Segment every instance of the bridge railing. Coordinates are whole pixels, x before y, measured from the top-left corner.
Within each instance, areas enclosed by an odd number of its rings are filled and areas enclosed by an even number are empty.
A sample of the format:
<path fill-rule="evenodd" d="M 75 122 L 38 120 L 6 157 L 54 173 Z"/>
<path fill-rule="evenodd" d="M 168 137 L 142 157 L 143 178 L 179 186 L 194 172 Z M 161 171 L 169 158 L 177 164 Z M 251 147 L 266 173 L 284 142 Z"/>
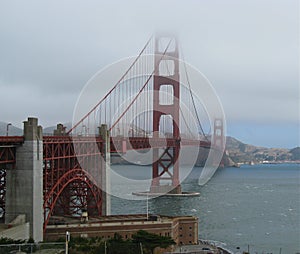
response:
<path fill-rule="evenodd" d="M 7 142 L 7 144 L 18 143 L 23 143 L 24 141 L 24 137 L 22 136 L 0 136 L 0 145 L 6 144 Z"/>

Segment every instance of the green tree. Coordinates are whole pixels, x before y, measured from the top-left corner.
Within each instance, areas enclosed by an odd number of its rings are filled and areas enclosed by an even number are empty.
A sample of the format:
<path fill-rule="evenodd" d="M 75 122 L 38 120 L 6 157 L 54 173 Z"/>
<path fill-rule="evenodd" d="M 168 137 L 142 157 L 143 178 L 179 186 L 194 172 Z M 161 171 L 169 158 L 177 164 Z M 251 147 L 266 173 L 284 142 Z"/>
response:
<path fill-rule="evenodd" d="M 124 240 L 123 241 L 122 236 L 117 233 L 115 233 L 113 238 L 108 240 L 107 243 L 108 253 L 111 254 L 121 254 L 125 253 L 127 248 L 126 249 L 126 244 Z"/>
<path fill-rule="evenodd" d="M 162 248 L 166 248 L 172 245 L 176 244 L 172 238 L 168 236 L 160 236 L 156 234 L 150 233 L 146 231 L 142 230 L 141 230 L 132 236 L 133 242 L 138 244 L 141 243 L 144 249 L 150 253 L 153 254 L 155 248 L 158 247 Z"/>
<path fill-rule="evenodd" d="M 117 233 L 115 233 L 113 238 L 110 239 L 106 241 L 106 243 L 103 241 L 96 247 L 92 253 L 95 254 L 100 254 L 105 253 L 105 248 L 107 254 L 138 254 L 137 249 L 138 251 L 137 245 L 130 240 L 123 240 L 122 236 Z"/>

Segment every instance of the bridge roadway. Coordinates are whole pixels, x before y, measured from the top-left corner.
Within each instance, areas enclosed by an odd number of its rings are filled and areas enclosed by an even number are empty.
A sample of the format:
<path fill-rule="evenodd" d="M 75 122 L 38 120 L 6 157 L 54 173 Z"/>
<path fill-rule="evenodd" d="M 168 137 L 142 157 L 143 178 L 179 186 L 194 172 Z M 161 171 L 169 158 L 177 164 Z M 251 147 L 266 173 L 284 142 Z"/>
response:
<path fill-rule="evenodd" d="M 15 152 L 16 146 L 21 146 L 24 141 L 24 137 L 22 136 L 0 136 L 0 165 L 3 164 L 14 164 L 15 162 Z"/>
<path fill-rule="evenodd" d="M 211 148 L 211 143 L 207 141 L 194 140 L 190 139 L 162 138 L 137 137 L 133 137 L 125 138 L 121 136 L 116 137 L 110 137 L 110 153 L 124 153 L 129 150 L 136 150 L 156 148 L 175 147 L 179 141 L 181 146 L 197 146 L 207 148 Z M 24 136 L 0 136 L 0 164 L 15 164 L 15 151 L 16 147 L 20 146 L 24 141 Z M 69 144 L 89 144 L 94 143 L 98 144 L 100 149 L 103 140 L 99 137 L 85 136 L 43 136 L 43 142 L 44 148 L 48 145 L 59 146 Z M 44 154 L 44 159 L 47 159 L 57 157 L 55 154 L 51 154 L 47 149 L 44 149 Z M 70 152 L 69 154 L 60 154 L 60 158 L 71 156 Z M 77 152 L 77 154 L 73 156 L 81 156 Z M 55 153 L 55 149 L 50 149 Z M 45 153 L 47 151 L 49 153 Z"/>

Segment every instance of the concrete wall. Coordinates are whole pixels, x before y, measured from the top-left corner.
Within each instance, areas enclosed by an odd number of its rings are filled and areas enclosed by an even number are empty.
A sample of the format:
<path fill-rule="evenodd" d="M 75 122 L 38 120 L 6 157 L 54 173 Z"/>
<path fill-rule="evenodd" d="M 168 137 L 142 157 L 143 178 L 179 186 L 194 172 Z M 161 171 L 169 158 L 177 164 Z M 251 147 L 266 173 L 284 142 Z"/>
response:
<path fill-rule="evenodd" d="M 0 238 L 6 238 L 18 240 L 29 239 L 30 235 L 30 226 L 28 221 L 27 223 L 12 227 L 7 229 L 0 232 Z"/>
<path fill-rule="evenodd" d="M 5 223 L 10 223 L 18 214 L 26 214 L 26 219 L 30 225 L 30 235 L 36 242 L 43 241 L 43 147 L 42 128 L 38 124 L 38 120 L 35 118 L 28 118 L 29 120 L 24 122 L 24 135 L 25 141 L 23 145 L 17 148 L 16 155 L 16 168 L 7 171 L 7 178 L 6 208 Z"/>

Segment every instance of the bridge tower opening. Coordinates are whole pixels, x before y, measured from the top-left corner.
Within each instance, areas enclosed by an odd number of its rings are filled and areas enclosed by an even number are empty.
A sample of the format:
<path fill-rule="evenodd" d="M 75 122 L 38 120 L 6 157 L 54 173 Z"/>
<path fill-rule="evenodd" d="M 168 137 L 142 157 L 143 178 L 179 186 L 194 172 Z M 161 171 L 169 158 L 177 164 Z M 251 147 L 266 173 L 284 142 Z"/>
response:
<path fill-rule="evenodd" d="M 181 193 L 181 188 L 179 178 L 179 162 L 180 144 L 179 115 L 180 84 L 179 67 L 179 56 L 178 45 L 175 39 L 176 38 L 159 36 L 155 38 L 154 75 L 153 112 L 153 137 L 157 139 L 162 128 L 161 123 L 161 118 L 170 117 L 172 120 L 172 125 L 166 138 L 171 138 L 176 140 L 176 145 L 173 147 L 165 147 L 162 154 L 158 148 L 153 149 L 152 180 L 150 192 L 155 193 L 168 193 L 177 194 Z M 167 41 L 166 50 L 162 44 L 166 43 Z M 165 97 L 165 100 L 161 99 Z"/>

